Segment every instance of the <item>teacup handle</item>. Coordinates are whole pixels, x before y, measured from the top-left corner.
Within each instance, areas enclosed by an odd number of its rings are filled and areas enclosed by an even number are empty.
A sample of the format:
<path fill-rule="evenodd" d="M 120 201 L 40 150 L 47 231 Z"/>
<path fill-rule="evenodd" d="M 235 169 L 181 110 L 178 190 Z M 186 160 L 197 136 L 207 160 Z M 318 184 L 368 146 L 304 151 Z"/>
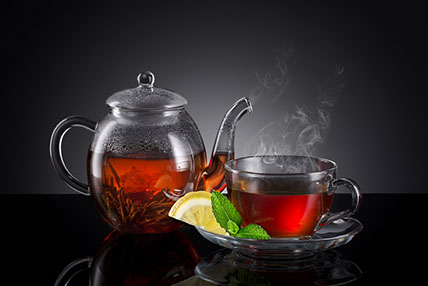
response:
<path fill-rule="evenodd" d="M 62 140 L 66 132 L 73 127 L 82 127 L 89 130 L 94 132 L 96 127 L 97 123 L 83 117 L 77 116 L 71 116 L 61 121 L 55 128 L 51 136 L 50 145 L 50 155 L 52 163 L 57 173 L 62 180 L 70 187 L 77 192 L 84 195 L 90 195 L 89 187 L 87 183 L 82 182 L 70 173 L 65 165 L 62 154 Z"/>
<path fill-rule="evenodd" d="M 339 212 L 333 213 L 328 213 L 323 215 L 315 229 L 315 231 L 319 230 L 326 225 L 336 220 L 350 217 L 351 216 L 356 213 L 359 208 L 361 204 L 362 198 L 362 194 L 360 188 L 357 183 L 353 180 L 348 178 L 341 178 L 337 179 L 334 179 L 330 184 L 328 188 L 328 193 L 333 194 L 337 188 L 343 185 L 349 190 L 351 191 L 352 201 L 351 209 L 347 209 Z"/>

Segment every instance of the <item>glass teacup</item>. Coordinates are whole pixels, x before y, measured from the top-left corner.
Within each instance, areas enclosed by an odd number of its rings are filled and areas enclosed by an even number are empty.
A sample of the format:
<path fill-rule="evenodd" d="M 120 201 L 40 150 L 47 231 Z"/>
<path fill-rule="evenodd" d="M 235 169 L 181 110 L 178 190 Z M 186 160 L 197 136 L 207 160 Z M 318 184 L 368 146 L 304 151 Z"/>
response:
<path fill-rule="evenodd" d="M 352 216 L 360 207 L 362 196 L 360 189 L 356 182 L 347 178 L 336 179 L 337 164 L 330 160 L 312 157 L 279 155 L 271 156 L 267 155 L 241 158 L 229 161 L 225 164 L 227 189 L 229 198 L 241 214 L 244 226 L 250 223 L 254 223 L 263 227 L 271 237 L 296 237 L 303 238 L 312 236 L 319 229 L 337 219 L 342 219 Z M 352 204 L 350 209 L 335 213 L 329 212 L 336 189 L 343 185 L 351 191 L 352 199 Z"/>

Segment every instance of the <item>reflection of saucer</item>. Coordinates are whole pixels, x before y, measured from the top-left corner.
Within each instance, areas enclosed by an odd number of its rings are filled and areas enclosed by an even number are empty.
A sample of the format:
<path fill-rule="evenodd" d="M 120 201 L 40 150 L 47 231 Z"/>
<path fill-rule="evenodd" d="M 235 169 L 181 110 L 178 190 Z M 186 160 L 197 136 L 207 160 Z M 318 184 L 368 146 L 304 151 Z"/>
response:
<path fill-rule="evenodd" d="M 295 259 L 310 256 L 319 251 L 335 248 L 345 244 L 350 241 L 353 237 L 361 231 L 363 227 L 359 221 L 353 218 L 342 219 L 337 220 L 319 230 L 310 239 L 284 238 L 273 238 L 269 240 L 259 240 L 234 237 L 211 233 L 199 228 L 196 228 L 200 234 L 208 240 L 220 246 L 240 252 L 243 255 L 248 257 L 263 258 L 272 260 L 290 258 Z"/>
<path fill-rule="evenodd" d="M 199 278 L 217 285 L 290 285 L 342 285 L 354 281 L 363 274 L 356 264 L 343 257 L 340 253 L 330 250 L 318 253 L 310 259 L 281 261 L 282 268 L 262 269 L 256 269 L 241 266 L 241 257 L 231 250 L 223 249 L 203 259 L 195 268 L 195 272 Z"/>

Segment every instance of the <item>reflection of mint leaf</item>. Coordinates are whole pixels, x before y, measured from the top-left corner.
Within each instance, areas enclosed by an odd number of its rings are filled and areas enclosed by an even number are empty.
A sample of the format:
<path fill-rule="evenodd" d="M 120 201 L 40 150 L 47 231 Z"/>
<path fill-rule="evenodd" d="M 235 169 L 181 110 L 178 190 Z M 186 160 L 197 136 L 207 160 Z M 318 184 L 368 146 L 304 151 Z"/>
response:
<path fill-rule="evenodd" d="M 233 284 L 231 285 L 242 285 L 261 286 L 268 286 L 272 284 L 263 276 L 256 272 L 253 272 L 249 270 L 241 268 L 238 268 L 237 271 L 232 274 L 232 276 L 226 278 L 228 278 Z M 232 284 L 227 284 L 230 285 Z"/>
<path fill-rule="evenodd" d="M 250 224 L 245 227 L 239 230 L 239 231 L 236 235 L 236 237 L 246 238 L 253 239 L 261 239 L 266 240 L 271 238 L 264 229 L 260 226 L 256 224 Z"/>
<path fill-rule="evenodd" d="M 237 224 L 230 220 L 227 222 L 227 226 L 226 230 L 230 235 L 234 236 L 238 233 L 239 229 L 239 226 L 235 225 Z"/>
<path fill-rule="evenodd" d="M 212 206 L 212 210 L 216 219 L 220 226 L 226 230 L 228 230 L 228 222 L 229 220 L 235 223 L 239 228 L 242 223 L 242 219 L 241 216 L 232 203 L 228 199 L 228 198 L 223 195 L 219 192 L 213 190 L 211 200 Z"/>

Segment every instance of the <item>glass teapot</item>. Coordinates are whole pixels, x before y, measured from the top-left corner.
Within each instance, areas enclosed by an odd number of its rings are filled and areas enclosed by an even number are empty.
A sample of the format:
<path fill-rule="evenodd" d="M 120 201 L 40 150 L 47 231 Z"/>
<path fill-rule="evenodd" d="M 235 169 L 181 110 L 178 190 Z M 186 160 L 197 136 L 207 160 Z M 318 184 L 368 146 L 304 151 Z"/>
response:
<path fill-rule="evenodd" d="M 224 163 L 234 158 L 234 136 L 237 122 L 244 114 L 253 112 L 250 101 L 244 97 L 237 101 L 228 111 L 224 117 L 219 128 L 209 164 L 207 166 L 205 147 L 196 124 L 185 109 L 187 102 L 185 98 L 169 90 L 154 86 L 155 77 L 149 70 L 138 75 L 138 87 L 117 92 L 110 96 L 106 101 L 110 112 L 98 123 L 79 116 L 71 116 L 61 121 L 53 131 L 50 143 L 50 154 L 52 163 L 60 178 L 70 187 L 79 193 L 92 197 L 99 212 L 107 222 L 119 231 L 135 233 L 161 233 L 174 231 L 182 225 L 168 216 L 168 211 L 175 201 L 189 192 L 197 190 L 220 191 L 225 188 Z M 88 184 L 80 181 L 68 171 L 62 156 L 61 145 L 64 134 L 72 127 L 82 127 L 94 132 L 94 137 L 89 149 L 87 166 Z"/>

